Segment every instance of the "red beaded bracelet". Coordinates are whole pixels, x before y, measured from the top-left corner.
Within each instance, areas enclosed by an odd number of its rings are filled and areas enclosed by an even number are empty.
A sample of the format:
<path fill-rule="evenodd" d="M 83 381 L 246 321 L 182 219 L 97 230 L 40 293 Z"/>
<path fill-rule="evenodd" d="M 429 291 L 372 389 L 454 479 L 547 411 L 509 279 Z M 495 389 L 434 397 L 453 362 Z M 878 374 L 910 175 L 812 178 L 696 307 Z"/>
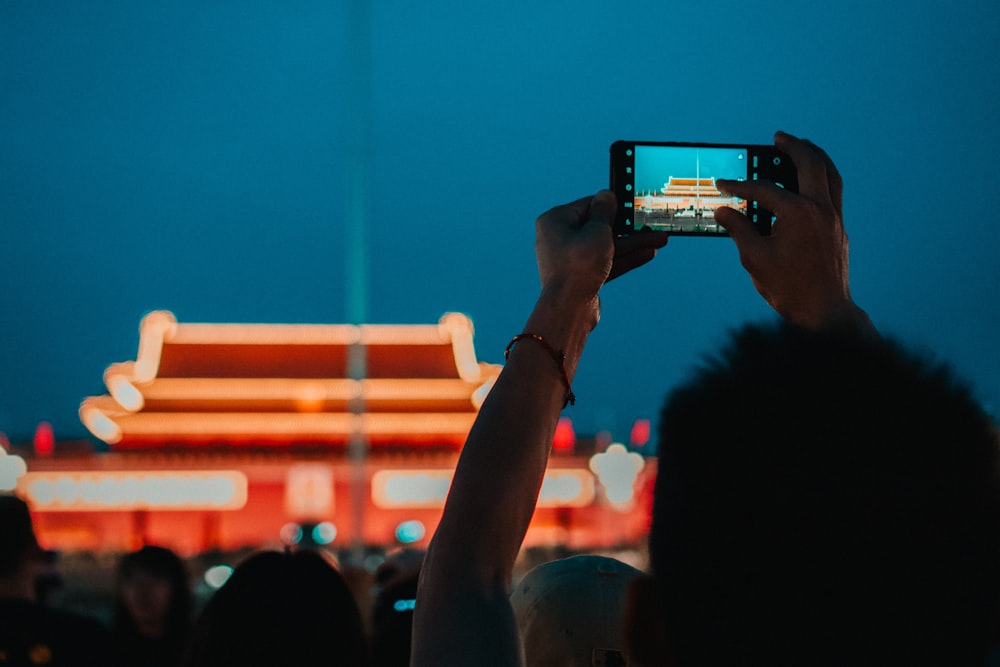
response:
<path fill-rule="evenodd" d="M 536 341 L 546 349 L 555 361 L 561 374 L 566 387 L 566 394 L 564 406 L 571 405 L 575 405 L 576 398 L 571 388 L 570 381 L 565 366 L 566 355 L 562 352 L 555 349 L 540 335 L 531 333 L 522 333 L 513 337 L 505 349 L 504 354 L 505 360 L 509 359 L 510 351 L 516 343 L 523 339 L 528 339 Z"/>

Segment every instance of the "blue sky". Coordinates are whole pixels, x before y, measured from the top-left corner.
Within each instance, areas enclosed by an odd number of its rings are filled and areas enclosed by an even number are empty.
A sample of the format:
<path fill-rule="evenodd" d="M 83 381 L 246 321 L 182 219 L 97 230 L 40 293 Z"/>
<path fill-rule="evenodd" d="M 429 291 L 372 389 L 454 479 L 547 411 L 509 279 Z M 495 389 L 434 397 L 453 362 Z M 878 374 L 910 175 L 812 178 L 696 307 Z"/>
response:
<path fill-rule="evenodd" d="M 844 214 L 852 246 L 853 294 L 882 330 L 936 351 L 956 365 L 995 413 L 1000 412 L 1000 227 L 994 218 L 1000 99 L 1000 7 L 994 2 L 916 3 L 658 2 L 370 2 L 169 2 L 5 0 L 0 9 L 0 428 L 16 441 L 29 438 L 39 420 L 51 421 L 58 439 L 86 436 L 75 412 L 83 397 L 104 392 L 101 375 L 109 363 L 135 358 L 140 317 L 151 309 L 168 308 L 183 322 L 432 323 L 447 311 L 465 311 L 475 322 L 478 357 L 499 364 L 506 341 L 520 330 L 538 289 L 533 252 L 534 218 L 548 208 L 607 186 L 609 145 L 617 139 L 767 143 L 777 128 L 807 137 L 827 149 L 845 177 Z M 592 336 L 574 385 L 578 403 L 567 411 L 582 433 L 608 427 L 621 439 L 633 417 L 655 417 L 665 392 L 740 321 L 770 317 L 727 239 L 677 238 L 649 266 L 605 288 L 603 319 Z"/>

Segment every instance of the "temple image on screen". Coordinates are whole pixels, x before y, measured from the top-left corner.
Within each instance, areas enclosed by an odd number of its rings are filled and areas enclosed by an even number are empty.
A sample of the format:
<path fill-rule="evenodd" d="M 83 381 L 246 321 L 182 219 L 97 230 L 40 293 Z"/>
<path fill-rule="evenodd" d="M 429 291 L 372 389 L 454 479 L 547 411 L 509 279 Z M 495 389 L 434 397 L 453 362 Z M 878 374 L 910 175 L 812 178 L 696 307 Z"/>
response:
<path fill-rule="evenodd" d="M 635 229 L 649 228 L 660 231 L 726 234 L 725 228 L 715 222 L 714 211 L 720 206 L 730 206 L 746 212 L 746 202 L 736 197 L 725 195 L 714 184 L 718 178 L 744 180 L 747 175 L 747 150 L 740 148 L 708 148 L 665 146 L 637 146 L 635 157 L 635 184 L 634 213 Z"/>

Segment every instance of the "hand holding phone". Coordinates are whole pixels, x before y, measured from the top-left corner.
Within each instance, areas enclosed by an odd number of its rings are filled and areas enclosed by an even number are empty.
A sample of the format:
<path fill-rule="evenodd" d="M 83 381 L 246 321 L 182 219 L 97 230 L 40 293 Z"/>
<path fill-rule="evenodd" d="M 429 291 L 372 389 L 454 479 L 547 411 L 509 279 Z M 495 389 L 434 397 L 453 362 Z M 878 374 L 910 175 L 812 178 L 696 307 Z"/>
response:
<path fill-rule="evenodd" d="M 615 236 L 626 236 L 646 229 L 684 236 L 728 236 L 726 229 L 715 220 L 714 211 L 721 206 L 729 206 L 743 212 L 763 235 L 769 235 L 774 215 L 755 200 L 750 201 L 722 193 L 716 185 L 717 178 L 744 181 L 768 180 L 792 192 L 799 191 L 796 168 L 789 157 L 772 145 L 675 142 L 631 141 L 618 140 L 610 146 L 611 162 L 610 188 L 618 200 L 614 230 Z"/>
<path fill-rule="evenodd" d="M 761 237 L 749 219 L 731 209 L 720 209 L 719 216 L 726 223 L 739 253 L 741 265 L 747 270 L 756 289 L 783 318 L 805 329 L 841 329 L 872 335 L 877 333 L 866 313 L 854 303 L 850 292 L 849 269 L 849 245 L 842 214 L 843 181 L 836 166 L 826 152 L 811 142 L 782 132 L 775 135 L 775 142 L 795 161 L 798 177 L 798 190 L 793 193 L 767 182 L 756 183 L 732 181 L 724 185 L 726 190 L 738 196 L 759 199 L 765 208 L 781 211 L 779 220 L 769 236 Z"/>

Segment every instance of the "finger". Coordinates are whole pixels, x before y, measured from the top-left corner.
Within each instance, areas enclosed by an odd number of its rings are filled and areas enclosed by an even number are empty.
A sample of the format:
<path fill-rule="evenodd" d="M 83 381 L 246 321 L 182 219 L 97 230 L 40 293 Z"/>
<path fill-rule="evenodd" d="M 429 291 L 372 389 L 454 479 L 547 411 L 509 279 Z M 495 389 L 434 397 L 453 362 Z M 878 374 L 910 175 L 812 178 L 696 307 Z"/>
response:
<path fill-rule="evenodd" d="M 615 239 L 615 258 L 617 259 L 619 255 L 623 255 L 646 248 L 658 249 L 664 246 L 669 240 L 670 236 L 668 232 L 644 230 L 627 236 L 623 236 Z"/>
<path fill-rule="evenodd" d="M 834 201 L 828 180 L 827 163 L 822 152 L 818 151 L 812 143 L 806 140 L 802 140 L 783 132 L 776 132 L 775 137 L 775 146 L 789 155 L 796 167 L 798 178 L 798 189 L 800 194 L 817 202 Z"/>
<path fill-rule="evenodd" d="M 651 261 L 656 255 L 658 249 L 664 247 L 669 239 L 669 234 L 664 232 L 645 232 L 615 239 L 615 254 L 610 273 L 605 283 Z"/>
<path fill-rule="evenodd" d="M 615 257 L 611 270 L 605 280 L 606 283 L 630 271 L 651 261 L 656 255 L 657 250 L 654 248 L 640 248 Z"/>
<path fill-rule="evenodd" d="M 587 196 L 565 204 L 554 207 L 539 217 L 539 222 L 554 220 L 570 220 L 573 226 L 581 226 L 587 221 L 594 196 Z"/>
<path fill-rule="evenodd" d="M 828 185 L 831 199 L 837 211 L 842 211 L 842 203 L 843 181 L 838 169 L 825 150 L 808 140 L 804 140 L 821 156 L 826 165 Z"/>
<path fill-rule="evenodd" d="M 758 256 L 766 248 L 767 237 L 762 236 L 755 225 L 750 221 L 748 217 L 739 211 L 726 207 L 721 207 L 715 211 L 715 218 L 717 222 L 727 229 L 737 248 L 742 264 L 749 269 L 753 262 L 753 258 Z"/>
<path fill-rule="evenodd" d="M 589 208 L 589 219 L 604 222 L 611 226 L 616 215 L 617 202 L 614 193 L 609 190 L 600 190 L 590 199 Z"/>
<path fill-rule="evenodd" d="M 727 206 L 723 206 L 716 209 L 714 214 L 715 220 L 727 230 L 730 236 L 736 239 L 746 235 L 755 235 L 759 236 L 757 229 L 747 216 L 737 210 Z"/>
<path fill-rule="evenodd" d="M 796 195 L 780 187 L 769 181 L 739 181 L 723 179 L 717 179 L 716 184 L 721 192 L 734 195 L 748 201 L 759 201 L 763 208 L 778 213 L 794 203 Z"/>

